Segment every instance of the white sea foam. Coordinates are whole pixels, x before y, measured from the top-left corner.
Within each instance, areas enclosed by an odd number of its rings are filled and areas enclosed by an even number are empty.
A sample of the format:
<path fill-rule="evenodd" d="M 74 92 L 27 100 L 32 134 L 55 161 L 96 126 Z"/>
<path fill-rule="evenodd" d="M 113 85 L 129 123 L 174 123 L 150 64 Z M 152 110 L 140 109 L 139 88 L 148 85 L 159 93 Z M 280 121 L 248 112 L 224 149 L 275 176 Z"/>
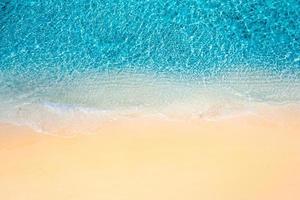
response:
<path fill-rule="evenodd" d="M 51 80 L 47 82 L 40 80 L 32 80 L 16 76 L 9 79 L 1 76 L 1 91 L 0 121 L 30 126 L 39 131 L 52 134 L 59 133 L 71 134 L 99 132 L 103 123 L 113 120 L 152 116 L 167 120 L 179 120 L 193 118 L 200 118 L 204 120 L 220 120 L 225 118 L 256 113 L 257 105 L 284 104 L 299 103 L 300 97 L 300 82 L 296 74 L 280 75 L 267 71 L 227 71 L 211 77 L 196 77 L 165 74 L 146 73 L 118 72 L 101 73 L 95 72 L 71 74 L 59 80 Z"/>

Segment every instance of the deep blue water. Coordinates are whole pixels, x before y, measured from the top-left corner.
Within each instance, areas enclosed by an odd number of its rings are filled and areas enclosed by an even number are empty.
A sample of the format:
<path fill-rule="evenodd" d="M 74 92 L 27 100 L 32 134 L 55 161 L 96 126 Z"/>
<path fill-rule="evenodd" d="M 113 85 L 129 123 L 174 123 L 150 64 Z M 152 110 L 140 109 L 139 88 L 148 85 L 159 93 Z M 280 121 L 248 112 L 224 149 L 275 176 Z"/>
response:
<path fill-rule="evenodd" d="M 212 71 L 241 64 L 264 68 L 272 67 L 276 70 L 299 70 L 300 60 L 300 0 L 236 0 L 226 1 L 166 0 L 162 1 L 156 0 L 139 1 L 133 0 L 34 0 L 1 0 L 0 25 L 0 70 L 16 70 L 20 71 L 33 70 L 41 71 L 59 66 L 59 71 L 85 70 L 90 67 L 100 71 L 114 68 L 121 69 L 135 66 L 137 70 L 149 69 L 155 71 L 203 73 L 208 70 Z"/>
<path fill-rule="evenodd" d="M 217 94 L 227 90 L 226 96 L 235 96 L 249 102 L 253 101 L 278 102 L 300 102 L 300 0 L 232 0 L 228 1 L 214 0 L 201 1 L 197 0 L 37 0 L 0 0 L 0 102 L 3 106 L 0 110 L 3 118 L 27 104 L 61 103 L 65 105 L 76 105 L 99 108 L 103 110 L 119 106 L 123 107 L 138 106 L 145 107 L 155 104 L 168 105 L 175 102 L 184 102 L 193 100 L 195 104 L 204 104 L 202 100 L 207 97 L 207 83 L 217 83 L 209 89 Z M 209 97 L 206 101 L 212 102 Z"/>

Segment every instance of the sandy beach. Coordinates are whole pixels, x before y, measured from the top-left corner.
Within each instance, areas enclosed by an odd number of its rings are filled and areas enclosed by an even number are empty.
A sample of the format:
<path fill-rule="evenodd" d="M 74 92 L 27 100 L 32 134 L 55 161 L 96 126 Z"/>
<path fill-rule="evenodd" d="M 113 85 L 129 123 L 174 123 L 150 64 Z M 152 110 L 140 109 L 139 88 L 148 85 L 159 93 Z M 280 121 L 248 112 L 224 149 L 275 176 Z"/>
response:
<path fill-rule="evenodd" d="M 135 119 L 114 121 L 104 124 L 97 134 L 85 134 L 69 137 L 53 136 L 35 132 L 27 127 L 20 127 L 1 123 L 0 128 L 0 198 L 5 200 L 66 199 L 140 200 L 153 199 L 164 200 L 168 199 L 211 200 L 239 200 L 243 199 L 264 200 L 268 199 L 277 200 L 295 200 L 300 198 L 300 117 L 296 112 L 285 113 L 278 111 L 269 112 L 269 120 L 256 116 L 244 116 L 214 121 L 206 121 L 197 119 L 177 121 L 164 121 L 157 119 Z"/>
<path fill-rule="evenodd" d="M 0 200 L 300 200 L 300 0 L 273 1 L 269 0 L 232 1 L 163 0 L 159 1 L 117 0 L 0 0 Z"/>

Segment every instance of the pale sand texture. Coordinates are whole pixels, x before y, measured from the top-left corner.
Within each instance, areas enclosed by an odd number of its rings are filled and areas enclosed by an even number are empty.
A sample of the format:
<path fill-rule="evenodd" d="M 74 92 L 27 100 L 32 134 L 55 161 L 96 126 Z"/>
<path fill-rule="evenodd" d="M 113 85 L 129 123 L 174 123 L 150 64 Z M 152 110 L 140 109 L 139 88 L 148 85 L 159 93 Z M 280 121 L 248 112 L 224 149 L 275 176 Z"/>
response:
<path fill-rule="evenodd" d="M 275 110 L 270 113 L 268 120 L 263 117 L 247 116 L 217 121 L 194 120 L 177 122 L 152 119 L 141 119 L 123 120 L 106 123 L 97 135 L 82 135 L 70 138 L 42 135 L 27 128 L 1 124 L 0 129 L 0 199 L 7 200 L 42 200 L 66 199 L 132 200 L 249 200 L 300 200 L 300 115 L 290 112 L 285 114 Z"/>

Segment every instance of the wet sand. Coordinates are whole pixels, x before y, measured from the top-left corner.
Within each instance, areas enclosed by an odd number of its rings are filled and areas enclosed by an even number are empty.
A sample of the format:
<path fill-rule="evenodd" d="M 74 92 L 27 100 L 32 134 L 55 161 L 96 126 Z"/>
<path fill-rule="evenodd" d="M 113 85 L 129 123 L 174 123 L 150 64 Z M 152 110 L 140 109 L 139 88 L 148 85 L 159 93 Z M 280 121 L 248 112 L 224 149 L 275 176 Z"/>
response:
<path fill-rule="evenodd" d="M 35 132 L 29 128 L 0 123 L 0 199 L 11 200 L 70 199 L 135 200 L 164 200 L 168 199 L 209 200 L 283 200 L 300 200 L 300 115 L 293 112 L 285 113 L 275 110 L 268 113 L 268 117 L 254 116 L 243 116 L 215 121 L 207 121 L 199 119 L 176 121 L 168 121 L 140 118 L 108 122 L 104 124 L 97 134 L 85 134 L 69 137 L 53 136 Z"/>

